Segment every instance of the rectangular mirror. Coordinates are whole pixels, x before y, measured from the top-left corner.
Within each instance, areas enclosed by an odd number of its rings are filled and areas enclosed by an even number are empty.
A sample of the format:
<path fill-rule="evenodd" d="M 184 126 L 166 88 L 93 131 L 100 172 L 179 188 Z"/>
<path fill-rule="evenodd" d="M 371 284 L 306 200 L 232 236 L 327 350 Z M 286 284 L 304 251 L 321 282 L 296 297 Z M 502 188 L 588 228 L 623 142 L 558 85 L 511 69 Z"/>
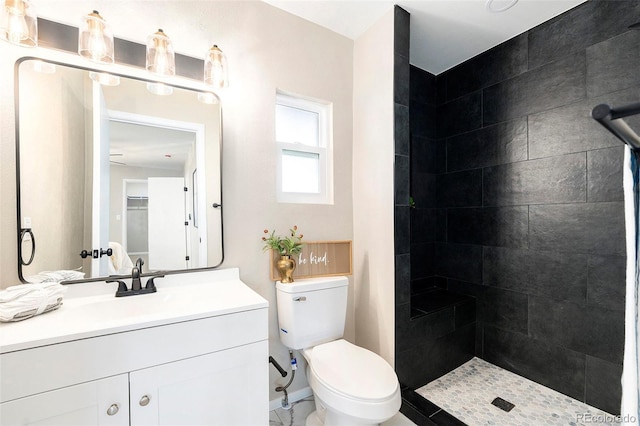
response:
<path fill-rule="evenodd" d="M 143 273 L 174 271 L 218 266 L 223 260 L 221 192 L 221 115 L 219 103 L 203 103 L 216 95 L 186 88 L 151 82 L 119 75 L 103 74 L 86 69 L 29 58 L 17 62 L 17 175 L 19 230 L 19 275 L 22 281 L 40 281 L 46 271 L 58 271 L 65 280 L 94 279 L 117 275 L 129 275 L 138 257 L 144 260 Z"/>

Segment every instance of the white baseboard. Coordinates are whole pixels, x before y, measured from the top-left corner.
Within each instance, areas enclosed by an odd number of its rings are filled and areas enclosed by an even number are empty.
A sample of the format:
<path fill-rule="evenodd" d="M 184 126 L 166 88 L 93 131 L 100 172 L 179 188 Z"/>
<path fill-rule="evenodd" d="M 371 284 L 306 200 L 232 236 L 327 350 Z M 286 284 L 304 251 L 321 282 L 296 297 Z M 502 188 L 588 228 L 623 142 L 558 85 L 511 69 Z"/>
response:
<path fill-rule="evenodd" d="M 305 398 L 312 396 L 312 392 L 311 388 L 307 386 L 307 387 L 288 393 L 289 404 L 290 403 L 296 402 Z M 269 412 L 279 408 L 282 408 L 282 399 L 285 393 L 281 392 L 278 398 L 270 401 L 269 406 Z"/>

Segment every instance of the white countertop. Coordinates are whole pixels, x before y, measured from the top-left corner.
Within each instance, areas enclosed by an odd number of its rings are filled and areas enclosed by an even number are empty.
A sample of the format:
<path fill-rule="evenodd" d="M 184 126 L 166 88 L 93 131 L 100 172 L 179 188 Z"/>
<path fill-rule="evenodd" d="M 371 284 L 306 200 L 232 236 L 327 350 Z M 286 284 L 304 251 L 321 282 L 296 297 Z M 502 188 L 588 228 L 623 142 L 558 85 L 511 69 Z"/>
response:
<path fill-rule="evenodd" d="M 95 282 L 69 285 L 62 306 L 57 310 L 16 323 L 0 323 L 0 354 L 52 344 L 151 327 L 268 307 L 268 302 L 240 280 L 236 268 L 171 275 L 155 280 L 157 293 L 115 298 L 116 283 Z M 146 283 L 146 277 L 141 280 Z"/>

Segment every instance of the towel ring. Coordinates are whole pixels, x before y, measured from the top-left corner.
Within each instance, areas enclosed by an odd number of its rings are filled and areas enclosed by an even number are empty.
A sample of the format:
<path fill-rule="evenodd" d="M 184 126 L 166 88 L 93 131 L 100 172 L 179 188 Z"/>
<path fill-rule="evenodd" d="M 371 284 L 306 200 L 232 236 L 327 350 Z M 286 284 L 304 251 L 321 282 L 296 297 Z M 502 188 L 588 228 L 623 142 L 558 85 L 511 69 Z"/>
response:
<path fill-rule="evenodd" d="M 23 242 L 26 235 L 30 236 L 32 244 L 31 256 L 27 262 L 25 262 L 23 256 L 22 250 L 20 247 L 20 251 L 19 256 L 21 265 L 27 266 L 31 264 L 34 258 L 35 254 L 36 246 L 34 234 L 30 228 L 23 228 L 20 232 L 20 246 L 21 248 Z"/>

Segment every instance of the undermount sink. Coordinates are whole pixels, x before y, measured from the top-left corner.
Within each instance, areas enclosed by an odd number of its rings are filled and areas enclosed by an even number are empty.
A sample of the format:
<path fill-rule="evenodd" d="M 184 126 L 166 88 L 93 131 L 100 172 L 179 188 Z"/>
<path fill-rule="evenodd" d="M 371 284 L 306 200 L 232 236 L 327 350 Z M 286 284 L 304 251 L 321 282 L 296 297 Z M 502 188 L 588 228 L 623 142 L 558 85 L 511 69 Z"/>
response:
<path fill-rule="evenodd" d="M 58 310 L 15 323 L 0 323 L 0 354 L 22 349 L 90 337 L 107 333 L 115 333 L 162 325 L 179 321 L 185 321 L 267 307 L 268 302 L 243 283 L 239 278 L 238 269 L 226 269 L 171 275 L 156 280 L 157 292 L 129 297 L 115 297 L 116 283 L 97 282 L 68 285 L 63 304 Z"/>

